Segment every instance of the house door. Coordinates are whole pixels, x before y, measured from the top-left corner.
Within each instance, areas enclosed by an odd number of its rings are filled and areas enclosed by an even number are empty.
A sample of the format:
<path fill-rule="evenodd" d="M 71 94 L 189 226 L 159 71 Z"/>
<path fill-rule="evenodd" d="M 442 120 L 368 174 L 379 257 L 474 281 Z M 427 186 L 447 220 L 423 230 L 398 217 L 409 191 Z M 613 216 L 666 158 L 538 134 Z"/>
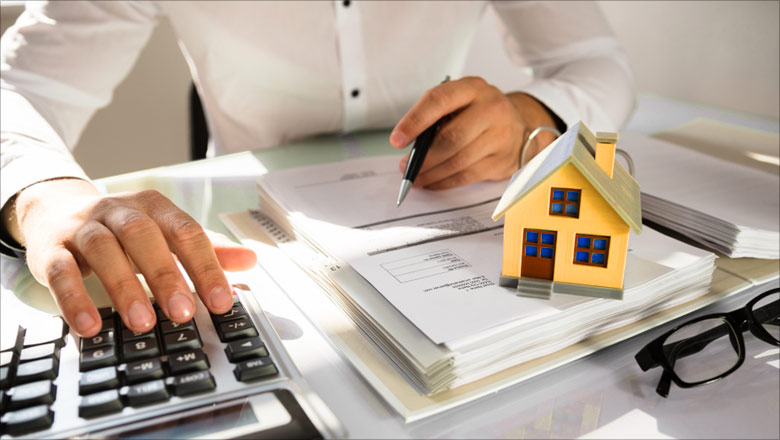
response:
<path fill-rule="evenodd" d="M 521 267 L 521 276 L 552 280 L 553 276 L 555 248 L 557 239 L 557 231 L 530 229 L 525 228 L 523 235 L 523 241 Z"/>

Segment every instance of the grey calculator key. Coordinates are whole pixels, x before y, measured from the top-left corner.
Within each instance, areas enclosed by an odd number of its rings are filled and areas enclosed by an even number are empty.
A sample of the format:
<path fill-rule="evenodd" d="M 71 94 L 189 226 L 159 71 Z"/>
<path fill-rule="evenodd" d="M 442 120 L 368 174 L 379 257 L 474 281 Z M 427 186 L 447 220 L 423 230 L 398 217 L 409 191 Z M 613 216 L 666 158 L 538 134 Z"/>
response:
<path fill-rule="evenodd" d="M 47 357 L 59 357 L 59 348 L 53 343 L 45 344 L 31 347 L 23 348 L 20 354 L 20 362 L 24 362 L 28 361 L 42 358 Z"/>
<path fill-rule="evenodd" d="M 177 374 L 190 371 L 200 370 L 204 370 L 208 369 L 210 365 L 207 356 L 199 349 L 198 349 L 175 353 L 168 356 L 168 366 L 171 374 Z"/>
<path fill-rule="evenodd" d="M 98 369 L 89 371 L 82 374 L 79 381 L 79 394 L 82 395 L 113 388 L 117 388 L 119 385 L 119 378 L 117 372 L 117 368 L 114 366 L 109 366 Z"/>
<path fill-rule="evenodd" d="M 98 309 L 99 314 L 102 320 L 103 318 L 103 320 L 114 317 L 113 316 L 113 311 L 112 307 L 108 306 L 109 307 L 103 307 Z"/>
<path fill-rule="evenodd" d="M 252 322 L 251 322 L 246 316 L 241 318 L 219 324 L 217 327 L 218 334 L 222 342 L 226 342 L 238 339 L 259 336 Z"/>
<path fill-rule="evenodd" d="M 233 363 L 252 358 L 269 356 L 267 350 L 264 344 L 259 337 L 254 337 L 252 338 L 242 339 L 228 343 L 225 352 L 230 362 Z"/>
<path fill-rule="evenodd" d="M 80 371 L 84 372 L 98 368 L 116 364 L 118 361 L 118 357 L 114 346 L 107 346 L 89 350 L 83 351 L 80 356 Z"/>
<path fill-rule="evenodd" d="M 172 377 L 166 378 L 166 384 L 171 388 L 174 395 L 181 396 L 188 395 L 213 390 L 216 386 L 214 378 L 209 371 L 196 371 L 198 372 L 187 373 Z"/>
<path fill-rule="evenodd" d="M 16 384 L 20 384 L 43 380 L 52 380 L 57 377 L 58 367 L 58 362 L 56 358 L 51 357 L 23 363 L 18 365 L 14 382 Z"/>
<path fill-rule="evenodd" d="M 202 344 L 197 333 L 193 330 L 185 330 L 177 332 L 171 333 L 164 335 L 164 345 L 166 353 L 170 353 L 190 349 L 195 349 L 202 348 Z"/>
<path fill-rule="evenodd" d="M 125 342 L 143 339 L 146 338 L 155 338 L 156 336 L 154 329 L 147 332 L 139 333 L 140 332 L 135 332 L 126 328 L 122 328 L 122 341 Z"/>
<path fill-rule="evenodd" d="M 218 314 L 212 315 L 212 318 L 215 323 L 221 323 L 244 317 L 246 314 L 245 310 L 240 303 L 234 305 L 231 310 L 223 314 Z"/>
<path fill-rule="evenodd" d="M 129 384 L 137 383 L 162 378 L 164 375 L 162 364 L 158 358 L 153 358 L 128 363 L 119 367 L 124 373 L 126 382 Z"/>
<path fill-rule="evenodd" d="M 244 382 L 259 379 L 278 374 L 278 371 L 270 357 L 264 357 L 245 361 L 238 363 L 234 369 L 234 374 L 237 380 Z"/>
<path fill-rule="evenodd" d="M 162 401 L 169 399 L 169 394 L 162 379 L 156 380 L 128 386 L 122 387 L 120 390 L 120 394 L 126 397 L 128 403 L 132 406 L 140 406 Z"/>
<path fill-rule="evenodd" d="M 0 366 L 9 366 L 14 360 L 14 354 L 16 354 L 12 351 L 6 351 L 0 353 Z"/>
<path fill-rule="evenodd" d="M 103 331 L 92 337 L 85 338 L 81 338 L 80 344 L 81 346 L 80 348 L 82 351 L 104 346 L 110 345 L 114 345 L 116 342 L 115 337 L 115 333 L 112 329 L 107 331 Z"/>
<path fill-rule="evenodd" d="M 144 338 L 123 344 L 123 354 L 125 361 L 129 361 L 159 356 L 160 354 L 156 338 Z"/>
<path fill-rule="evenodd" d="M 48 405 L 39 405 L 28 408 L 10 412 L 4 414 L 0 420 L 4 427 L 4 431 L 13 436 L 20 435 L 49 428 L 53 422 L 53 413 Z"/>
<path fill-rule="evenodd" d="M 160 328 L 163 334 L 166 334 L 178 331 L 187 330 L 194 330 L 195 326 L 194 321 L 190 320 L 190 321 L 183 323 L 178 323 L 171 321 L 165 321 L 160 324 Z"/>
<path fill-rule="evenodd" d="M 112 389 L 88 395 L 82 397 L 79 406 L 79 416 L 85 418 L 95 417 L 105 414 L 121 411 L 123 406 L 118 390 Z"/>
<path fill-rule="evenodd" d="M 7 391 L 10 397 L 8 407 L 12 409 L 27 407 L 40 404 L 53 404 L 55 397 L 57 388 L 50 379 L 16 386 Z"/>

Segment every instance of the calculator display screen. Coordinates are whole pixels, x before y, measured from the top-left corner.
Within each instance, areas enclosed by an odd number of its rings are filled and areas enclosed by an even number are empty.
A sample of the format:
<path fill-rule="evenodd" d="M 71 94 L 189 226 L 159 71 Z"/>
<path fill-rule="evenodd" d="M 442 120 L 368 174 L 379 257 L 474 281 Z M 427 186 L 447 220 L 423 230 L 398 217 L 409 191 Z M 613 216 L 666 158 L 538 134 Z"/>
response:
<path fill-rule="evenodd" d="M 246 400 L 244 403 L 215 409 L 184 417 L 144 426 L 144 427 L 118 433 L 114 438 L 159 438 L 163 439 L 180 438 L 207 437 L 213 434 L 257 423 L 257 419 L 250 403 Z"/>

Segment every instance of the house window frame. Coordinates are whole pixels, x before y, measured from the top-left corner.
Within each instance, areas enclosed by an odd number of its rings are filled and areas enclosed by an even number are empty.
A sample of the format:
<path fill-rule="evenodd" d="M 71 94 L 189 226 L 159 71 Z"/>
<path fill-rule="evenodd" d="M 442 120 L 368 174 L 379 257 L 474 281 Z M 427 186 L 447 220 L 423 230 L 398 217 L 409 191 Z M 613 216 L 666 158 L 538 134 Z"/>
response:
<path fill-rule="evenodd" d="M 549 200 L 549 213 L 550 215 L 574 218 L 579 218 L 582 196 L 582 190 L 578 189 L 570 188 L 552 187 L 550 191 Z M 561 200 L 553 199 L 555 191 L 563 191 L 563 199 Z M 568 201 L 568 194 L 572 192 L 577 192 L 577 201 Z M 576 214 L 566 213 L 568 205 L 576 206 L 577 211 Z M 562 204 L 562 212 L 553 212 L 553 203 Z"/>
<path fill-rule="evenodd" d="M 606 268 L 609 260 L 609 252 L 611 240 L 611 237 L 591 234 L 579 234 L 575 234 L 573 264 L 583 265 L 597 267 Z M 592 263 L 593 253 L 604 253 L 604 263 Z M 595 239 L 601 239 L 606 241 L 605 247 L 603 250 L 594 248 L 593 245 Z M 577 252 L 588 252 L 588 261 L 586 262 L 577 260 Z M 579 246 L 579 238 L 586 238 L 590 240 L 590 244 L 587 248 Z"/>

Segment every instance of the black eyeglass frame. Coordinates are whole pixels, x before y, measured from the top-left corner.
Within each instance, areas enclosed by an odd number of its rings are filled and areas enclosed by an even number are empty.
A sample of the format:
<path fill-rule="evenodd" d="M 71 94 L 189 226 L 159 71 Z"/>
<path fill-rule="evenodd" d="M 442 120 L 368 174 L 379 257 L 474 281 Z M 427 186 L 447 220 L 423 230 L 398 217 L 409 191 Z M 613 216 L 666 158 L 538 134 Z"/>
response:
<path fill-rule="evenodd" d="M 780 292 L 780 288 L 774 288 L 760 294 L 747 303 L 744 307 L 728 313 L 717 313 L 705 315 L 691 320 L 679 325 L 650 342 L 635 355 L 635 359 L 643 372 L 659 366 L 663 367 L 663 373 L 658 385 L 656 392 L 663 397 L 667 397 L 670 389 L 670 383 L 674 382 L 679 388 L 691 388 L 716 382 L 734 372 L 745 362 L 745 343 L 742 333 L 748 329 L 757 338 L 772 345 L 780 346 L 780 341 L 776 340 L 763 326 L 764 321 L 757 320 L 754 315 L 753 307 L 761 300 L 775 293 Z M 673 365 L 664 351 L 664 344 L 667 338 L 680 329 L 702 321 L 721 318 L 728 326 L 728 335 L 737 352 L 739 358 L 733 367 L 717 376 L 696 382 L 688 382 L 680 378 L 674 371 Z M 694 336 L 702 339 L 703 346 L 715 339 L 723 336 L 722 332 L 718 335 L 716 327 L 700 335 Z M 679 356 L 681 357 L 698 352 L 699 350 Z M 711 339 L 706 340 L 708 332 Z M 677 341 L 676 344 L 687 341 Z"/>

